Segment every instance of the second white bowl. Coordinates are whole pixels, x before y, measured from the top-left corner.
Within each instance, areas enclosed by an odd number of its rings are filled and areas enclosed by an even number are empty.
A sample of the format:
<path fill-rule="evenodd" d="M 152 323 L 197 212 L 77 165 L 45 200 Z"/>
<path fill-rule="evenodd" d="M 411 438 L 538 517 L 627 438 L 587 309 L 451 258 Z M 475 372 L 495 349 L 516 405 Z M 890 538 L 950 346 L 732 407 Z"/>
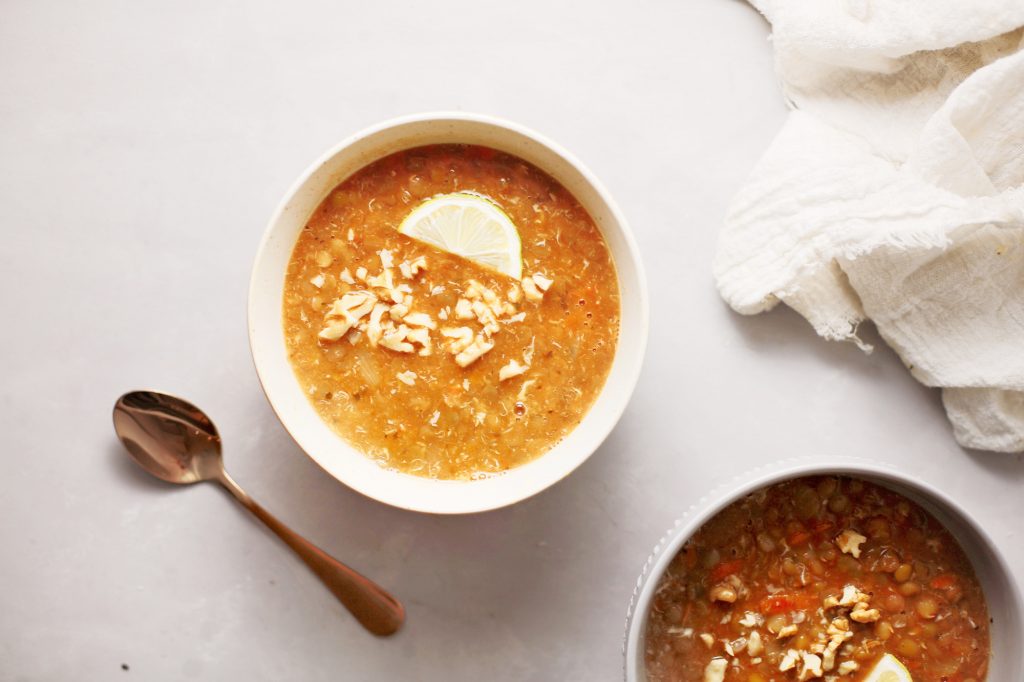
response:
<path fill-rule="evenodd" d="M 992 655 L 987 682 L 1019 682 L 1024 679 L 1024 654 L 1020 645 L 1024 638 L 1024 608 L 1019 591 L 1006 564 L 991 539 L 961 506 L 938 490 L 898 471 L 895 467 L 875 461 L 851 458 L 839 458 L 828 461 L 818 458 L 785 461 L 742 476 L 737 480 L 710 493 L 695 504 L 660 541 L 644 566 L 627 613 L 627 627 L 624 648 L 626 682 L 643 682 L 647 680 L 644 657 L 646 620 L 658 583 L 672 560 L 694 533 L 720 511 L 751 492 L 789 479 L 814 475 L 849 475 L 871 481 L 902 494 L 934 515 L 958 541 L 971 561 L 986 598 L 992 624 L 990 630 Z"/>

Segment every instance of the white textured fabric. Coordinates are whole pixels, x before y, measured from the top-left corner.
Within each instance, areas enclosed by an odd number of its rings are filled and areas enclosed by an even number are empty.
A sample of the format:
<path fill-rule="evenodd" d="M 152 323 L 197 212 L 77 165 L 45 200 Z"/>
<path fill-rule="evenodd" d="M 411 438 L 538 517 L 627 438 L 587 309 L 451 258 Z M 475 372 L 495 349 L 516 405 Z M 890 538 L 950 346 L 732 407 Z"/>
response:
<path fill-rule="evenodd" d="M 783 301 L 802 314 L 827 339 L 853 341 L 870 351 L 856 336 L 857 324 L 869 318 L 921 383 L 942 388 L 944 403 L 958 441 L 966 447 L 1009 452 L 1024 451 L 1024 31 L 1024 1 L 963 2 L 944 0 L 754 0 L 772 24 L 777 68 L 785 95 L 794 111 L 730 206 L 714 268 L 721 294 L 734 309 L 747 315 L 764 311 Z"/>

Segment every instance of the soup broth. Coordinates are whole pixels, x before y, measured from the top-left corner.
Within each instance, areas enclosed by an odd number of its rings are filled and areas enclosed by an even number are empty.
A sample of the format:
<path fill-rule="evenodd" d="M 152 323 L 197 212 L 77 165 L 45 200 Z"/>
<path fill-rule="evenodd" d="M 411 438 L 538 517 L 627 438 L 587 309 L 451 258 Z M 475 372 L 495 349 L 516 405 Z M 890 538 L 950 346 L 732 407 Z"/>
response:
<path fill-rule="evenodd" d="M 615 352 L 620 316 L 617 277 L 611 255 L 594 221 L 572 195 L 553 178 L 524 160 L 489 148 L 463 145 L 435 145 L 398 152 L 366 166 L 335 188 L 314 213 L 297 241 L 288 268 L 282 308 L 286 346 L 295 375 L 319 415 L 342 437 L 384 467 L 433 478 L 462 479 L 506 471 L 548 451 L 580 422 L 604 385 Z M 522 241 L 523 278 L 519 281 L 397 232 L 404 218 L 425 200 L 441 194 L 469 191 L 487 198 L 512 218 Z"/>
<path fill-rule="evenodd" d="M 830 680 L 861 681 L 884 654 L 894 655 L 918 682 L 982 682 L 986 676 L 990 651 L 988 607 L 969 560 L 951 534 L 923 508 L 891 490 L 863 480 L 832 477 L 808 477 L 770 486 L 730 505 L 702 527 L 675 557 L 659 584 L 647 622 L 645 654 L 648 679 L 653 682 Z"/>

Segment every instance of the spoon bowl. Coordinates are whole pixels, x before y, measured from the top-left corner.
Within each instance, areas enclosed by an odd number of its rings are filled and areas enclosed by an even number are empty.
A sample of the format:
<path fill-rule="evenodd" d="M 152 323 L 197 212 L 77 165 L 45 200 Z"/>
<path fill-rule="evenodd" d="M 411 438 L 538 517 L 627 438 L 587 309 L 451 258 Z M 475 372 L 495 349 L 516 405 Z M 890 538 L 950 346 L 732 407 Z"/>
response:
<path fill-rule="evenodd" d="M 150 474 L 170 483 L 186 484 L 218 479 L 223 470 L 221 441 L 215 425 L 199 408 L 180 398 L 166 394 L 148 391 L 136 391 L 124 395 L 116 404 L 113 417 L 115 430 L 119 438 L 136 462 Z"/>
<path fill-rule="evenodd" d="M 291 548 L 365 628 L 374 634 L 383 636 L 395 633 L 404 624 L 405 612 L 401 603 L 381 587 L 326 553 L 290 529 L 259 505 L 232 480 L 223 467 L 221 441 L 213 421 L 196 406 L 178 397 L 153 391 L 128 392 L 116 401 L 113 413 L 114 428 L 119 438 L 133 458 L 144 470 L 165 481 L 177 484 L 188 484 L 213 480 L 221 485 Z"/>

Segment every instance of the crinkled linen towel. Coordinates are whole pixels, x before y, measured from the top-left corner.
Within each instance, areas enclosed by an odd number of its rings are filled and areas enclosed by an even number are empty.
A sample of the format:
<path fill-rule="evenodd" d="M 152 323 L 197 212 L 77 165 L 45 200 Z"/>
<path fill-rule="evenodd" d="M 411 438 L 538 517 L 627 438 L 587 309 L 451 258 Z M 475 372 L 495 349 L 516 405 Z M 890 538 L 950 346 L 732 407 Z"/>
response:
<path fill-rule="evenodd" d="M 764 312 L 782 301 L 804 315 L 822 338 L 852 341 L 871 351 L 857 336 L 857 324 L 869 318 L 919 382 L 940 389 L 957 440 L 965 447 L 1006 452 L 1024 451 L 1024 28 L 1024 0 L 751 0 L 771 24 L 777 71 L 792 113 L 730 206 L 714 267 L 720 294 L 738 313 Z"/>

